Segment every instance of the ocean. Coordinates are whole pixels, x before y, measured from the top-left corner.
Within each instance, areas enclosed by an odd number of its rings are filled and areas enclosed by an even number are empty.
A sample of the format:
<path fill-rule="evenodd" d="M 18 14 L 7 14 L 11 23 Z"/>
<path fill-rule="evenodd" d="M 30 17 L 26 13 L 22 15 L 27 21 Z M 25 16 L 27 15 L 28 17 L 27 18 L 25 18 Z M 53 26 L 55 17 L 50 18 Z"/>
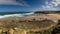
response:
<path fill-rule="evenodd" d="M 14 16 L 19 17 L 25 17 L 34 16 L 38 16 L 38 14 L 34 14 L 34 12 L 0 12 L 0 18 L 4 18 L 11 17 L 16 17 Z"/>

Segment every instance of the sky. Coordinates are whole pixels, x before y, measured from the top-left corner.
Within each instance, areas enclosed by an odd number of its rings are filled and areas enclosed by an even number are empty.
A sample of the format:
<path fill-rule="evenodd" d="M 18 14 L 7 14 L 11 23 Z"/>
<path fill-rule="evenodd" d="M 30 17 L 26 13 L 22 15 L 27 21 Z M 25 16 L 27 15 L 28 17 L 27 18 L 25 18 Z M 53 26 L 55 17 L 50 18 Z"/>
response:
<path fill-rule="evenodd" d="M 48 10 L 60 10 L 60 0 L 0 0 L 0 12 L 8 12 L 6 11 L 10 12 L 13 11 L 11 12 L 16 11 L 18 11 L 16 12 L 21 11 L 35 11 Z"/>

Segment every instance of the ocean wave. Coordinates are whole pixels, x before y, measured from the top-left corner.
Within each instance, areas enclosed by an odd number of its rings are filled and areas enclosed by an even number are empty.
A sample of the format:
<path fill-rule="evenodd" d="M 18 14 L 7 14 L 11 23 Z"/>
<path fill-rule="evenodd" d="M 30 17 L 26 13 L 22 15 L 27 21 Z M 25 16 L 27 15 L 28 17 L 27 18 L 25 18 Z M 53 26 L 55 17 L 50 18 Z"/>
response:
<path fill-rule="evenodd" d="M 28 16 L 34 14 L 34 12 L 31 12 L 31 13 L 19 14 L 12 14 L 4 15 L 0 15 L 0 20 L 2 18 L 13 17 L 23 17 L 27 15 Z"/>

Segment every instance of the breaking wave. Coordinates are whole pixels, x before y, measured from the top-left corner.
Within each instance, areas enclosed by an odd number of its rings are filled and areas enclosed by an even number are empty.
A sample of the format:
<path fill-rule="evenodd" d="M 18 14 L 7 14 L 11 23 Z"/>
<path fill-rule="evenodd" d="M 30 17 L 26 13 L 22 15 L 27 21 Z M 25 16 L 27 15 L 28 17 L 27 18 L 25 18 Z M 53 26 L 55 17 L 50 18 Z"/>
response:
<path fill-rule="evenodd" d="M 10 14 L 4 15 L 0 15 L 0 18 L 4 18 L 11 17 L 20 17 L 29 16 L 34 14 L 34 12 L 30 12 L 32 13 L 28 13 L 20 14 Z"/>

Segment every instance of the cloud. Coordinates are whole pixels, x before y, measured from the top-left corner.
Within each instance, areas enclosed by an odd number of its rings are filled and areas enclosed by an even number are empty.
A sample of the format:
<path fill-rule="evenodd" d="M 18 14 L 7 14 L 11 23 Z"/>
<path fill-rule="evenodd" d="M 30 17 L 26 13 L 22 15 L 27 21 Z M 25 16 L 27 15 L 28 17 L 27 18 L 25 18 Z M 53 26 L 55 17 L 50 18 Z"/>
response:
<path fill-rule="evenodd" d="M 0 0 L 0 5 L 16 5 L 25 6 L 23 5 L 27 6 L 25 5 L 29 6 L 28 5 L 25 1 L 21 0 L 22 1 L 18 2 L 15 0 Z"/>
<path fill-rule="evenodd" d="M 42 5 L 42 9 L 51 10 L 59 10 L 60 8 L 59 9 L 60 1 L 60 0 L 51 0 L 50 2 L 48 1 L 45 2 L 45 5 Z"/>
<path fill-rule="evenodd" d="M 54 1 L 50 2 L 56 6 L 60 5 L 60 0 L 52 0 Z"/>

